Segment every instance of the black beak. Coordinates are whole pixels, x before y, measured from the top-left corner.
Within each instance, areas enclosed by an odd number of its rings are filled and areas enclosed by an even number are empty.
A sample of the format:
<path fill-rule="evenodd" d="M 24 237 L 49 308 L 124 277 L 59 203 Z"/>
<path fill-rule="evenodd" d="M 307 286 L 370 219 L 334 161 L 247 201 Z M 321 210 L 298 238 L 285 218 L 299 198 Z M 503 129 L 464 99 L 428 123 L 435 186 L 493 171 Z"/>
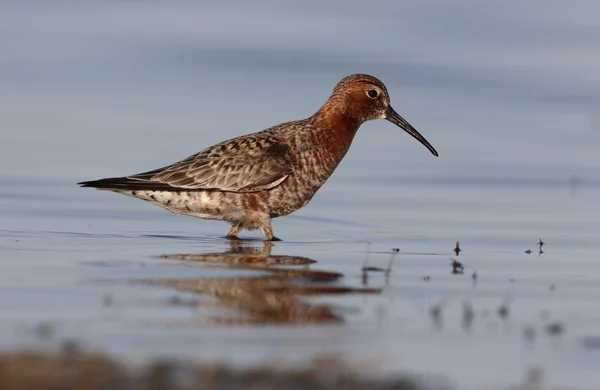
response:
<path fill-rule="evenodd" d="M 424 145 L 433 155 L 438 156 L 437 152 L 431 144 L 412 126 L 403 118 L 390 106 L 388 106 L 385 119 L 393 123 L 401 128 Z"/>

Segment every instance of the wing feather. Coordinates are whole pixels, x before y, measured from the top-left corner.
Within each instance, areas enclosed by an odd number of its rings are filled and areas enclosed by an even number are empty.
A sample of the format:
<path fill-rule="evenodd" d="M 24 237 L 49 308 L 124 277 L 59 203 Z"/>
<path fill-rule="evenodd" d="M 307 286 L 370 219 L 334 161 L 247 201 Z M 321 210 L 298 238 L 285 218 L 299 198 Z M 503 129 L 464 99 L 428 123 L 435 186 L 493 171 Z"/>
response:
<path fill-rule="evenodd" d="M 271 134 L 258 133 L 246 137 L 242 137 L 221 143 L 169 166 L 159 169 L 126 177 L 133 181 L 146 182 L 150 185 L 162 184 L 178 189 L 197 190 L 206 190 L 211 189 L 234 192 L 255 192 L 275 187 L 285 180 L 293 171 L 292 161 L 289 144 L 278 139 Z"/>

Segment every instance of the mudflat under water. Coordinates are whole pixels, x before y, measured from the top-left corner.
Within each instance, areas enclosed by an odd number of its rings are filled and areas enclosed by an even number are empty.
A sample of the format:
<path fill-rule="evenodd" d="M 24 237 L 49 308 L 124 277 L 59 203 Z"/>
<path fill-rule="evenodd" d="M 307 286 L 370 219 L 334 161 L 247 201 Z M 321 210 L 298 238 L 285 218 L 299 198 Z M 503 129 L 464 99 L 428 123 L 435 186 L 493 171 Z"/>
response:
<path fill-rule="evenodd" d="M 159 355 L 252 364 L 262 361 L 302 362 L 314 356 L 336 354 L 356 360 L 361 367 L 388 373 L 407 372 L 423 378 L 442 376 L 465 388 L 519 383 L 531 368 L 540 368 L 545 383 L 593 389 L 600 383 L 600 315 L 597 310 L 600 297 L 600 153 L 600 101 L 598 4 L 574 8 L 557 1 L 532 2 L 517 12 L 497 2 L 483 4 L 434 2 L 419 5 L 349 2 L 343 8 L 309 2 L 294 6 L 265 1 L 237 5 L 112 2 L 97 4 L 34 1 L 1 3 L 0 112 L 0 347 L 49 347 L 70 338 L 136 363 Z M 379 121 L 364 124 L 341 166 L 305 209 L 273 222 L 276 235 L 285 241 L 265 246 L 257 232 L 244 232 L 240 243 L 225 241 L 226 224 L 174 215 L 141 201 L 109 193 L 76 188 L 77 181 L 134 173 L 166 165 L 222 140 L 312 114 L 325 101 L 338 79 L 355 71 L 373 74 L 386 82 L 394 107 L 438 149 L 439 159 L 390 123 Z M 452 273 L 451 257 L 463 263 L 463 273 Z M 462 250 L 457 257 L 453 250 L 457 240 Z"/>

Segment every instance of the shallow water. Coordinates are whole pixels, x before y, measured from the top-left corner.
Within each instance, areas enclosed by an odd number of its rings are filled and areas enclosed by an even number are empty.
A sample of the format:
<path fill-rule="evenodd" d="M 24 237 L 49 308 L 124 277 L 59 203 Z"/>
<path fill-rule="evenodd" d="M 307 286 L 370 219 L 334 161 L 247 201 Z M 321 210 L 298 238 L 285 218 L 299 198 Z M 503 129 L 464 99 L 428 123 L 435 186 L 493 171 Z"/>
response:
<path fill-rule="evenodd" d="M 183 3 L 107 2 L 94 6 L 77 2 L 14 2 L 1 3 L 0 112 L 0 345 L 49 347 L 62 338 L 73 338 L 136 362 L 162 354 L 250 363 L 264 360 L 301 361 L 314 355 L 336 353 L 372 362 L 383 372 L 407 371 L 420 376 L 443 375 L 466 387 L 518 383 L 530 367 L 541 367 L 546 384 L 594 388 L 600 379 L 596 368 L 600 353 L 594 338 L 600 337 L 599 195 L 600 87 L 600 30 L 596 21 L 600 6 L 590 1 L 573 7 L 559 1 L 526 3 L 518 12 L 497 1 L 476 7 L 470 2 L 405 5 L 351 1 L 344 7 L 308 2 L 295 6 L 263 1 L 254 6 Z M 407 135 L 382 120 L 365 124 L 338 170 L 304 210 L 274 221 L 275 234 L 285 240 L 274 244 L 271 254 L 311 258 L 315 264 L 288 266 L 343 273 L 337 282 L 294 280 L 294 285 L 381 288 L 381 293 L 299 296 L 297 301 L 326 308 L 336 321 L 268 325 L 242 310 L 239 298 L 228 298 L 226 307 L 211 293 L 200 294 L 143 281 L 264 277 L 269 271 L 157 257 L 166 254 L 230 253 L 225 224 L 177 216 L 135 199 L 75 187 L 77 181 L 139 172 L 170 163 L 221 140 L 313 114 L 340 78 L 352 72 L 372 73 L 386 82 L 395 109 L 421 131 L 440 153 L 438 159 Z M 389 268 L 394 248 L 401 249 L 391 261 L 390 273 L 371 271 L 365 281 L 362 270 L 369 249 L 368 267 Z M 36 323 L 50 324 L 54 334 L 49 342 L 36 337 Z M 451 274 L 450 258 L 464 262 L 464 274 Z M 250 318 L 256 323 L 221 323 L 214 318 Z M 241 245 L 263 250 L 260 240 Z M 243 232 L 243 238 L 260 239 L 257 232 Z M 457 240 L 463 249 L 458 258 L 452 251 Z M 499 317 L 499 307 L 507 307 L 507 316 Z M 546 242 L 539 255 L 537 240 Z"/>

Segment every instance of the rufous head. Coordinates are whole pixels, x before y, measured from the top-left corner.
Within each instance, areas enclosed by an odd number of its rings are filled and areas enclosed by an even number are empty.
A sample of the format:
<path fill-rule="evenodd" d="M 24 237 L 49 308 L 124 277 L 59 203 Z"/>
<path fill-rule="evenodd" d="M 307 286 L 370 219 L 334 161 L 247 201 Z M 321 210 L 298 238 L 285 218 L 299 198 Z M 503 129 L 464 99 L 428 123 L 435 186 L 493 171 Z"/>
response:
<path fill-rule="evenodd" d="M 334 103 L 347 116 L 351 117 L 361 123 L 371 120 L 380 119 L 385 119 L 393 123 L 415 138 L 431 151 L 433 155 L 438 156 L 437 152 L 429 142 L 411 125 L 403 118 L 391 107 L 389 94 L 384 84 L 379 80 L 372 76 L 364 74 L 354 74 L 343 78 L 335 87 L 328 103 Z"/>

